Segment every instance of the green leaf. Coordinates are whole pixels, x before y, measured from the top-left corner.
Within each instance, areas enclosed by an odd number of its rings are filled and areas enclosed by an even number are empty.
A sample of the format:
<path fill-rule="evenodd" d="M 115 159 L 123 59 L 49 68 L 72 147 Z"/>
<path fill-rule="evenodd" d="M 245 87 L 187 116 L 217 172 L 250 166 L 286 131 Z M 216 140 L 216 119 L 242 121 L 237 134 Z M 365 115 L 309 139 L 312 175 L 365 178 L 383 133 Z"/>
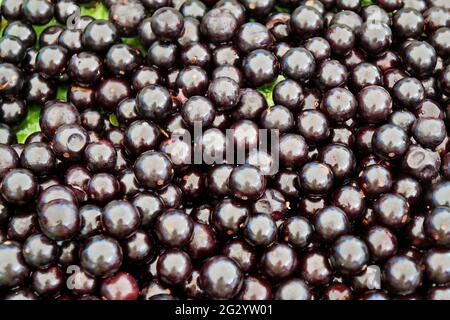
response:
<path fill-rule="evenodd" d="M 109 16 L 109 12 L 102 2 L 95 2 L 91 3 L 85 4 L 81 6 L 81 15 L 87 15 L 92 17 L 96 19 L 102 19 L 107 20 Z"/>
<path fill-rule="evenodd" d="M 282 81 L 286 79 L 284 76 L 280 75 L 274 80 L 274 81 L 269 84 L 259 87 L 257 89 L 265 98 L 267 102 L 269 108 L 273 106 L 274 104 L 274 102 L 272 96 L 273 90 L 276 85 L 277 84 Z"/>
<path fill-rule="evenodd" d="M 362 0 L 362 5 L 363 7 L 368 6 L 373 4 L 375 2 L 372 0 Z"/>
<path fill-rule="evenodd" d="M 39 39 L 40 34 L 47 28 L 51 26 L 58 25 L 60 24 L 53 18 L 51 21 L 44 25 L 33 25 L 33 27 Z"/>
<path fill-rule="evenodd" d="M 142 45 L 138 39 L 138 38 L 133 37 L 135 38 L 122 38 L 122 42 L 129 45 L 133 46 L 137 48 L 141 51 L 142 54 L 145 54 L 146 52 L 145 48 Z"/>
<path fill-rule="evenodd" d="M 277 5 L 274 7 L 277 12 L 282 13 L 290 13 L 290 10 L 287 8 Z"/>
<path fill-rule="evenodd" d="M 118 125 L 119 127 L 119 123 L 117 118 L 115 114 L 113 113 L 112 112 L 109 116 L 109 120 L 112 125 L 117 127 Z"/>
<path fill-rule="evenodd" d="M 7 23 L 8 22 L 4 19 L 3 18 L 0 24 L 0 32 L 3 33 L 3 31 L 6 27 Z M 1 4 L 1 0 L 0 1 L 0 6 Z"/>
<path fill-rule="evenodd" d="M 19 143 L 24 143 L 27 137 L 33 133 L 36 132 L 40 131 L 39 119 L 40 113 L 40 108 L 37 106 L 31 106 L 30 108 L 29 106 L 27 117 L 14 129 L 16 129 L 16 133 L 17 139 Z"/>
<path fill-rule="evenodd" d="M 58 87 L 56 98 L 56 99 L 64 101 L 67 101 L 67 92 L 68 88 L 64 86 L 60 86 L 62 87 Z"/>

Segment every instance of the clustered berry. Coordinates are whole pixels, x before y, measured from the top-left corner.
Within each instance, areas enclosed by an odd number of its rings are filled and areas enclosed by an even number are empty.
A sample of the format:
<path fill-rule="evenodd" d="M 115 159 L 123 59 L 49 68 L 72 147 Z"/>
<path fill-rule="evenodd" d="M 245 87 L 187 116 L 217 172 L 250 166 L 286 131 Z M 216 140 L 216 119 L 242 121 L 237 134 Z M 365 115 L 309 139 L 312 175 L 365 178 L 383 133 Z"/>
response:
<path fill-rule="evenodd" d="M 450 4 L 449 0 L 148 0 L 105 0 L 101 3 L 82 0 L 2 0 L 1 4 L 0 81 L 0 299 L 162 300 L 175 299 L 312 300 L 450 299 Z M 197 147 L 211 159 L 224 154 L 229 141 L 246 150 L 242 164 L 221 156 L 221 161 L 193 163 Z M 279 131 L 278 154 L 245 148 L 262 140 L 260 128 Z M 21 141 L 16 134 L 36 106 L 40 109 L 39 129 Z M 93 6 L 109 10 L 105 20 L 82 14 Z M 182 133 L 193 133 L 198 122 L 202 127 L 201 135 L 186 141 Z M 280 163 L 275 173 L 268 168 L 276 160 Z"/>

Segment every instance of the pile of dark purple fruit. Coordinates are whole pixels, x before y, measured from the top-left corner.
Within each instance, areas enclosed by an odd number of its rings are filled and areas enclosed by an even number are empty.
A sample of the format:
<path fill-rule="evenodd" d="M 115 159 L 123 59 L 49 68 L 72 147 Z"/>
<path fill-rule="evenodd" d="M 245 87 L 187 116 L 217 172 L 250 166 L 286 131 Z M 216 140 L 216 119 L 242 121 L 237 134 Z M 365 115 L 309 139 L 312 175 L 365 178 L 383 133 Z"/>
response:
<path fill-rule="evenodd" d="M 177 0 L 108 0 L 109 20 L 95 20 L 88 16 L 77 17 L 81 0 L 3 0 L 1 7 L 2 23 L 7 24 L 0 41 L 0 298 L 11 299 L 450 299 L 450 10 L 449 0 L 377 0 L 375 5 L 355 0 Z M 238 148 L 258 144 L 263 129 L 279 130 L 279 166 L 275 173 L 268 168 L 278 157 L 268 151 L 253 149 L 239 166 L 229 159 L 213 163 L 191 164 L 195 148 L 200 146 L 204 157 L 221 155 L 226 151 L 227 128 Z M 17 143 L 14 128 L 26 115 L 29 107 L 40 106 L 40 131 L 29 136 L 24 143 Z M 203 133 L 189 142 L 180 133 L 193 132 L 195 123 L 202 124 Z M 33 27 L 47 24 L 52 18 L 59 22 L 37 35 Z M 59 86 L 68 87 L 66 102 L 55 98 Z M 133 46 L 126 40 L 135 37 Z"/>

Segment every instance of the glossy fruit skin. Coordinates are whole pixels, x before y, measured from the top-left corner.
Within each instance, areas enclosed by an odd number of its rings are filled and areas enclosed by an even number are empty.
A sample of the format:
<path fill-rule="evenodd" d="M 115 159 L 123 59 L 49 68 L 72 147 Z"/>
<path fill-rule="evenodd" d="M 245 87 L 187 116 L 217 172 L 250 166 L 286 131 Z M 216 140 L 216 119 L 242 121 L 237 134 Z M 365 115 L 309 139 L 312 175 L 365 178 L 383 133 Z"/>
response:
<path fill-rule="evenodd" d="M 104 52 L 115 43 L 118 42 L 119 34 L 117 29 L 114 24 L 108 21 L 104 20 L 95 20 L 88 24 L 84 31 L 81 39 L 83 46 L 95 52 Z"/>
<path fill-rule="evenodd" d="M 311 77 L 314 72 L 316 66 L 315 61 L 313 54 L 309 51 L 303 48 L 292 48 L 284 55 L 281 61 L 281 68 L 284 74 L 290 78 L 297 81 L 306 81 Z"/>
<path fill-rule="evenodd" d="M 29 170 L 25 169 L 12 169 L 4 176 L 0 187 L 0 191 L 2 196 L 7 202 L 18 205 L 23 205 L 32 200 L 36 196 L 38 189 L 37 181 L 35 177 Z"/>
<path fill-rule="evenodd" d="M 216 8 L 209 11 L 203 17 L 201 21 L 200 28 L 201 32 L 208 37 L 211 41 L 216 42 L 223 42 L 231 39 L 238 27 L 238 22 L 235 16 L 231 12 L 226 9 L 222 8 Z"/>
<path fill-rule="evenodd" d="M 396 256 L 390 259 L 389 259 L 384 268 L 384 275 L 386 283 L 393 292 L 401 295 L 405 295 L 410 293 L 414 291 L 421 283 L 422 279 L 422 272 L 419 267 L 414 260 L 408 257 L 402 256 Z"/>
<path fill-rule="evenodd" d="M 356 166 L 356 160 L 355 156 L 351 150 L 347 147 L 339 144 L 327 144 L 321 151 L 319 155 L 319 160 L 330 167 L 333 172 L 333 175 L 335 179 L 345 180 L 349 178 L 355 170 Z"/>
<path fill-rule="evenodd" d="M 55 165 L 55 157 L 51 149 L 47 144 L 37 142 L 26 145 L 20 157 L 20 162 L 22 167 L 31 171 L 38 175 L 44 176 L 50 173 L 54 169 Z"/>
<path fill-rule="evenodd" d="M 345 25 L 333 24 L 327 30 L 325 34 L 325 38 L 330 44 L 332 50 L 335 54 L 340 55 L 344 55 L 348 53 L 353 47 L 355 43 L 355 36 L 351 28 Z"/>
<path fill-rule="evenodd" d="M 1 102 L 0 107 L 0 121 L 8 125 L 16 125 L 20 123 L 26 116 L 27 109 L 24 101 L 20 99 L 8 99 Z"/>
<path fill-rule="evenodd" d="M 24 289 L 19 289 L 15 290 L 11 293 L 5 296 L 5 300 L 15 300 L 24 301 L 22 300 L 31 301 L 38 300 L 38 298 L 35 293 L 30 290 Z"/>
<path fill-rule="evenodd" d="M 275 103 L 279 105 L 283 105 L 291 110 L 297 110 L 299 107 L 304 97 L 302 87 L 295 81 L 287 79 L 278 83 L 275 87 L 273 93 L 273 98 Z"/>
<path fill-rule="evenodd" d="M 376 130 L 372 139 L 372 143 L 375 153 L 382 158 L 387 159 L 395 159 L 400 157 L 406 152 L 409 145 L 409 140 L 407 134 L 404 130 L 397 126 L 393 125 L 383 125 Z"/>
<path fill-rule="evenodd" d="M 357 98 L 361 116 L 369 122 L 379 122 L 386 118 L 392 111 L 392 99 L 390 95 L 384 88 L 379 86 L 372 85 L 364 88 L 358 93 Z M 374 103 L 375 100 L 378 103 Z"/>
<path fill-rule="evenodd" d="M 7 125 L 3 124 L 0 124 L 0 143 L 5 144 L 11 145 L 16 143 L 17 142 L 17 138 L 14 135 L 11 128 Z"/>
<path fill-rule="evenodd" d="M 346 236 L 344 235 L 337 239 L 333 246 L 332 253 L 335 265 L 343 273 L 357 273 L 363 270 L 367 267 L 367 263 L 369 258 L 369 254 L 368 249 L 365 243 L 360 239 L 356 237 L 350 235 Z"/>
<path fill-rule="evenodd" d="M 55 4 L 54 13 L 56 20 L 61 23 L 64 24 L 69 17 L 79 8 L 76 2 L 71 0 L 62 0 L 64 1 L 60 1 Z"/>
<path fill-rule="evenodd" d="M 13 169 L 17 167 L 19 160 L 19 158 L 17 154 L 14 149 L 10 146 L 3 144 L 0 147 L 1 154 L 0 161 L 0 178 L 4 178 L 2 177 L 11 169 Z"/>
<path fill-rule="evenodd" d="M 11 20 L 15 20 L 21 17 L 22 13 L 22 9 L 23 3 L 9 0 L 5 0 L 7 1 L 2 2 L 1 8 L 2 14 L 6 19 Z"/>
<path fill-rule="evenodd" d="M 285 39 L 288 37 L 289 33 L 289 23 L 290 17 L 289 15 L 284 13 L 280 13 L 280 14 L 271 16 L 266 23 L 266 25 L 270 30 L 276 39 L 279 40 Z"/>
<path fill-rule="evenodd" d="M 416 38 L 421 34 L 424 29 L 424 19 L 422 15 L 417 11 L 413 9 L 409 8 L 405 8 L 397 11 L 393 18 L 393 26 L 394 30 L 399 36 L 404 37 Z"/>
<path fill-rule="evenodd" d="M 271 130 L 277 130 L 281 133 L 288 131 L 294 126 L 294 117 L 291 111 L 286 107 L 279 105 L 271 107 L 270 112 L 266 110 L 262 112 L 260 121 L 263 128 Z"/>
<path fill-rule="evenodd" d="M 228 189 L 228 178 L 230 174 L 233 169 L 233 165 L 217 165 L 209 170 L 206 181 L 207 187 L 212 196 L 217 197 L 222 197 L 228 195 L 229 190 Z"/>
<path fill-rule="evenodd" d="M 391 172 L 382 166 L 377 164 L 374 164 L 369 166 L 362 171 L 359 176 L 359 185 L 366 195 L 370 197 L 375 196 L 389 191 L 392 185 L 392 176 Z"/>
<path fill-rule="evenodd" d="M 194 225 L 192 219 L 188 216 L 181 210 L 169 210 L 160 215 L 157 219 L 155 225 L 155 231 L 159 240 L 164 243 L 168 245 L 176 247 L 185 245 L 189 242 L 191 238 L 193 233 Z"/>
<path fill-rule="evenodd" d="M 230 189 L 238 199 L 245 200 L 253 200 L 257 199 L 261 195 L 265 188 L 266 184 L 265 178 L 262 174 L 258 168 L 249 165 L 245 165 L 236 168 L 231 172 L 229 180 L 229 187 Z M 254 185 L 250 185 L 250 180 L 251 182 Z"/>
<path fill-rule="evenodd" d="M 203 265 L 200 271 L 200 277 L 199 279 L 201 288 L 206 292 L 206 294 L 212 298 L 219 299 L 229 299 L 238 294 L 242 286 L 243 280 L 243 276 L 241 271 L 237 265 L 231 259 L 221 256 L 215 256 L 215 257 L 208 259 Z"/>
<path fill-rule="evenodd" d="M 272 294 L 271 291 L 271 286 L 269 282 L 263 278 L 259 277 L 248 276 L 244 280 L 243 285 L 238 297 L 239 300 L 270 300 Z"/>
<path fill-rule="evenodd" d="M 334 88 L 324 93 L 326 94 L 322 97 L 321 108 L 330 119 L 337 122 L 343 122 L 353 117 L 357 110 L 357 103 L 356 99 L 352 93 L 348 90 L 343 88 Z"/>
<path fill-rule="evenodd" d="M 429 279 L 434 283 L 439 284 L 443 284 L 448 282 L 449 273 L 448 272 L 448 254 L 449 254 L 448 250 L 444 250 L 434 249 L 427 253 L 424 259 L 425 269 L 425 273 L 428 279 Z"/>
<path fill-rule="evenodd" d="M 447 57 L 449 55 L 450 51 L 448 46 L 448 42 L 447 40 L 450 34 L 449 33 L 449 28 L 447 27 L 443 27 L 441 28 L 440 28 L 434 32 L 431 39 L 431 43 L 435 50 L 436 50 L 437 54 L 443 57 Z"/>
<path fill-rule="evenodd" d="M 389 122 L 403 129 L 404 131 L 409 132 L 416 118 L 413 113 L 408 110 L 399 110 L 395 111 L 390 115 Z"/>
<path fill-rule="evenodd" d="M 344 211 L 334 206 L 330 206 L 320 210 L 316 214 L 314 224 L 314 228 L 318 235 L 325 241 L 331 242 L 337 238 L 341 235 L 348 233 L 349 229 L 349 222 L 346 215 Z"/>
<path fill-rule="evenodd" d="M 254 245 L 258 246 L 266 246 L 270 244 L 275 241 L 277 233 L 277 228 L 275 223 L 271 216 L 264 214 L 259 214 L 249 218 L 246 225 L 244 229 L 244 235 L 247 240 Z"/>
<path fill-rule="evenodd" d="M 265 251 L 261 261 L 264 267 L 264 273 L 268 276 L 273 279 L 281 279 L 289 277 L 294 271 L 297 265 L 297 258 L 292 248 L 286 244 L 275 243 Z"/>
<path fill-rule="evenodd" d="M 109 78 L 101 81 L 97 90 L 97 102 L 105 109 L 109 110 L 114 111 L 117 106 L 120 102 L 126 98 L 129 98 L 131 94 L 131 90 L 128 84 L 120 79 L 116 78 Z"/>
<path fill-rule="evenodd" d="M 37 218 L 36 214 L 32 213 L 24 214 L 19 214 L 11 218 L 7 226 L 7 235 L 9 239 L 22 242 L 29 236 L 37 232 L 38 225 Z"/>
<path fill-rule="evenodd" d="M 169 184 L 167 187 L 162 190 L 158 192 L 158 195 L 162 201 L 166 209 L 171 209 L 178 208 L 182 202 L 183 198 L 182 192 L 180 188 L 176 185 L 174 184 Z"/>
<path fill-rule="evenodd" d="M 331 53 L 331 47 L 329 43 L 325 38 L 319 37 L 315 37 L 308 39 L 305 43 L 305 48 L 311 52 L 316 60 L 317 61 L 321 61 L 326 59 L 330 57 Z"/>
<path fill-rule="evenodd" d="M 300 135 L 291 133 L 287 133 L 281 137 L 279 145 L 280 155 L 280 160 L 285 166 L 290 167 L 297 167 L 301 165 L 307 161 L 308 151 L 308 147 L 306 142 L 304 138 Z"/>
<path fill-rule="evenodd" d="M 399 177 L 394 183 L 392 187 L 393 192 L 402 196 L 407 200 L 410 205 L 414 205 L 420 197 L 422 193 L 422 187 L 417 180 L 406 176 L 404 177 Z"/>
<path fill-rule="evenodd" d="M 424 229 L 426 234 L 430 236 L 433 241 L 438 244 L 448 247 L 450 242 L 450 238 L 448 233 L 445 228 L 441 227 L 446 224 L 450 216 L 450 212 L 447 207 L 439 207 L 434 209 L 430 215 L 425 219 L 424 224 Z"/>
<path fill-rule="evenodd" d="M 122 200 L 116 200 L 111 202 L 103 209 L 102 218 L 102 223 L 106 231 L 112 236 L 119 239 L 123 238 L 127 238 L 132 235 L 136 231 L 140 224 L 140 218 L 139 213 L 137 210 L 130 202 Z"/>
<path fill-rule="evenodd" d="M 352 84 L 357 90 L 365 87 L 369 85 L 380 85 L 382 82 L 382 75 L 380 69 L 372 64 L 368 63 L 359 63 L 352 71 L 351 76 L 351 80 Z"/>
<path fill-rule="evenodd" d="M 105 0 L 109 15 L 106 21 L 83 16 L 68 23 L 68 17 L 85 5 L 86 0 L 30 0 L 18 1 L 4 0 L 1 5 L 3 36 L 0 42 L 0 225 L 0 287 L 3 299 L 137 300 L 214 299 L 383 300 L 446 299 L 450 296 L 449 279 L 450 167 L 448 127 L 450 84 L 450 69 L 447 65 L 450 19 L 443 0 L 379 0 L 371 6 L 358 0 L 243 0 L 187 0 Z M 262 129 L 278 131 L 279 144 L 271 140 L 270 151 L 250 149 L 265 141 Z M 225 159 L 228 141 L 244 151 L 234 159 Z M 29 129 L 37 109 L 40 130 L 28 135 Z M 201 152 L 202 164 L 193 163 Z M 371 279 L 381 268 L 381 278 Z M 197 122 L 204 127 L 199 135 Z"/>
<path fill-rule="evenodd" d="M 249 53 L 244 59 L 242 64 L 243 72 L 249 82 L 254 86 L 259 86 L 265 84 L 274 80 L 278 72 L 279 67 L 279 63 L 276 57 L 270 52 L 264 49 L 258 49 Z"/>
<path fill-rule="evenodd" d="M 330 89 L 336 87 L 341 86 L 346 83 L 348 76 L 348 71 L 346 67 L 336 60 L 325 60 L 318 66 L 317 71 L 317 81 L 320 87 L 322 87 Z"/>
<path fill-rule="evenodd" d="M 193 259 L 200 259 L 214 254 L 217 249 L 217 243 L 216 236 L 212 228 L 206 224 L 195 222 L 194 226 L 192 238 L 189 243 L 187 249 L 189 256 Z"/>
<path fill-rule="evenodd" d="M 425 118 L 419 118 L 413 123 L 412 130 L 414 138 L 424 147 L 432 149 L 436 147 L 445 139 L 446 135 L 445 125 L 443 120 L 439 119 Z"/>
<path fill-rule="evenodd" d="M 331 169 L 328 165 L 318 162 L 309 162 L 301 168 L 299 179 L 300 184 L 304 191 L 311 194 L 321 194 L 325 193 L 330 190 L 333 184 L 333 173 Z"/>
<path fill-rule="evenodd" d="M 299 267 L 302 277 L 308 284 L 316 286 L 321 286 L 326 284 L 330 281 L 332 274 L 332 270 L 331 265 L 328 258 L 324 253 L 316 251 L 311 251 L 304 256 L 301 261 Z"/>
<path fill-rule="evenodd" d="M 269 48 L 273 41 L 268 29 L 263 25 L 257 22 L 250 22 L 241 26 L 236 36 L 237 46 L 240 51 L 247 53 L 257 49 L 265 49 Z"/>
<path fill-rule="evenodd" d="M 157 85 L 150 85 L 144 87 L 139 93 L 137 97 L 136 104 L 136 110 L 141 116 L 150 120 L 159 120 L 164 118 L 168 116 L 170 112 L 172 105 L 171 98 L 169 92 L 164 87 Z"/>
<path fill-rule="evenodd" d="M 117 154 L 111 142 L 104 140 L 100 141 L 91 143 L 87 145 L 84 151 L 84 156 L 86 160 L 87 164 L 87 168 L 94 172 L 107 171 L 112 171 L 114 167 L 117 158 Z"/>
<path fill-rule="evenodd" d="M 183 93 L 186 97 L 190 97 L 196 95 L 200 95 L 204 94 L 207 90 L 208 86 L 208 76 L 206 72 L 201 68 L 197 66 L 190 66 L 181 70 L 176 78 L 176 86 L 181 89 Z"/>
<path fill-rule="evenodd" d="M 434 47 L 426 42 L 414 42 L 407 46 L 404 52 L 404 58 L 406 66 L 411 70 L 414 75 L 423 76 L 432 73 L 436 65 L 437 57 Z"/>
<path fill-rule="evenodd" d="M 8 242 L 0 244 L 0 270 L 12 270 L 9 272 L 2 272 L 0 279 L 0 286 L 3 288 L 11 288 L 21 284 L 25 281 L 28 276 L 30 271 L 23 259 L 21 253 L 21 245 L 16 242 Z"/>
<path fill-rule="evenodd" d="M 54 6 L 52 2 L 47 0 L 29 0 L 24 2 L 22 6 L 22 14 L 26 20 L 33 24 L 40 25 L 45 25 L 50 21 L 53 16 L 54 12 Z"/>
<path fill-rule="evenodd" d="M 165 187 L 172 179 L 174 173 L 172 164 L 168 157 L 164 154 L 159 152 L 151 151 L 147 151 L 140 155 L 136 161 L 134 167 L 136 177 L 142 186 L 157 189 L 161 189 Z"/>
<path fill-rule="evenodd" d="M 345 284 L 337 283 L 333 283 L 327 287 L 325 292 L 324 293 L 324 299 L 327 300 L 350 300 L 353 298 L 351 289 L 347 286 Z"/>
<path fill-rule="evenodd" d="M 366 242 L 369 250 L 374 260 L 383 260 L 391 257 L 397 252 L 398 244 L 396 236 L 387 228 L 379 226 L 375 226 L 369 230 L 366 236 Z"/>
<path fill-rule="evenodd" d="M 318 33 L 322 30 L 324 23 L 322 15 L 315 9 L 311 7 L 303 6 L 299 6 L 292 12 L 291 21 L 291 27 L 293 32 L 300 36 L 305 36 L 314 35 Z"/>
<path fill-rule="evenodd" d="M 127 128 L 125 132 L 124 142 L 127 150 L 133 154 L 140 154 L 145 151 L 149 150 L 155 147 L 159 141 L 160 134 L 156 126 L 152 123 L 147 121 L 141 120 L 136 120 L 130 124 Z"/>
<path fill-rule="evenodd" d="M 82 158 L 84 150 L 88 143 L 88 135 L 86 131 L 81 127 L 77 125 L 64 125 L 58 128 L 53 139 L 53 150 L 57 157 L 64 159 L 71 160 L 77 160 Z"/>
<path fill-rule="evenodd" d="M 58 294 L 62 287 L 64 282 L 64 278 L 62 270 L 58 267 L 51 267 L 45 270 L 40 270 L 33 272 L 32 279 L 32 286 L 35 292 L 36 292 L 41 296 L 52 296 Z"/>
<path fill-rule="evenodd" d="M 380 221 L 384 224 L 390 227 L 398 227 L 405 224 L 409 219 L 409 206 L 405 199 L 400 196 L 387 193 L 383 195 L 375 202 L 374 207 L 374 211 Z"/>
<path fill-rule="evenodd" d="M 127 273 L 123 272 L 120 272 L 104 280 L 101 285 L 100 290 L 102 298 L 106 300 L 137 300 L 139 295 L 139 291 L 138 284 L 134 277 Z"/>
<path fill-rule="evenodd" d="M 297 129 L 299 133 L 303 136 L 308 143 L 313 144 L 317 144 L 325 141 L 329 137 L 330 133 L 330 127 L 329 122 L 325 114 L 318 110 L 305 110 L 298 114 L 297 119 Z"/>
<path fill-rule="evenodd" d="M 440 164 L 440 159 L 438 155 L 430 150 L 426 149 L 416 145 L 409 146 L 409 148 L 404 157 L 402 162 L 402 166 L 406 172 L 415 178 L 421 181 L 429 181 L 435 177 L 438 173 L 439 168 Z"/>
<path fill-rule="evenodd" d="M 305 282 L 299 278 L 293 278 L 283 282 L 278 288 L 274 295 L 274 299 L 279 300 L 312 300 L 313 296 L 309 288 Z"/>
<path fill-rule="evenodd" d="M 50 238 L 57 241 L 71 239 L 79 231 L 80 225 L 80 218 L 78 213 L 78 209 L 75 204 L 67 200 L 58 199 L 50 202 L 42 206 L 38 215 L 41 228 L 43 233 Z"/>
<path fill-rule="evenodd" d="M 218 232 L 224 235 L 230 236 L 238 233 L 243 226 L 247 218 L 250 213 L 248 208 L 246 206 L 235 200 L 226 198 L 217 204 L 211 217 L 211 224 L 214 225 Z"/>
<path fill-rule="evenodd" d="M 119 182 L 116 177 L 111 174 L 107 173 L 100 173 L 93 175 L 88 184 L 87 189 L 87 193 L 90 199 L 99 204 L 105 204 L 113 200 L 118 198 L 120 193 L 120 186 Z"/>
<path fill-rule="evenodd" d="M 364 50 L 370 54 L 374 54 L 381 53 L 390 47 L 392 41 L 393 33 L 390 27 L 383 23 L 373 23 L 367 22 L 362 25 L 360 32 L 360 42 L 361 46 Z"/>
<path fill-rule="evenodd" d="M 25 47 L 21 40 L 15 37 L 11 36 L 4 36 L 0 41 L 0 53 L 2 62 L 8 62 L 16 64 L 20 63 L 24 57 L 26 48 Z"/>
<path fill-rule="evenodd" d="M 39 41 L 39 46 L 42 47 L 59 44 L 59 37 L 60 35 L 64 30 L 65 29 L 59 26 L 51 26 L 47 28 L 40 34 Z"/>
<path fill-rule="evenodd" d="M 212 79 L 214 80 L 221 77 L 226 77 L 230 78 L 236 82 L 241 88 L 243 84 L 243 76 L 241 70 L 235 66 L 226 64 L 223 65 L 217 66 L 214 70 L 212 74 Z"/>
<path fill-rule="evenodd" d="M 99 57 L 93 53 L 85 52 L 81 52 L 72 56 L 69 62 L 68 67 L 68 71 L 72 78 L 76 81 L 82 84 L 92 84 L 98 82 L 103 72 L 103 64 Z"/>
<path fill-rule="evenodd" d="M 222 254 L 232 260 L 238 265 L 242 272 L 248 272 L 254 269 L 256 265 L 256 253 L 253 247 L 247 242 L 243 240 L 238 239 L 234 239 L 227 242 L 224 246 L 222 250 Z"/>
<path fill-rule="evenodd" d="M 424 87 L 416 78 L 412 78 L 408 77 L 400 80 L 395 84 L 393 90 L 394 96 L 400 104 L 411 109 L 415 109 L 419 104 L 425 97 Z"/>
<path fill-rule="evenodd" d="M 137 29 L 139 24 L 145 17 L 145 9 L 141 2 L 133 1 L 128 3 L 117 3 L 111 6 L 109 10 L 109 17 L 115 25 L 119 31 L 121 35 L 126 37 L 135 36 L 137 33 Z"/>
<path fill-rule="evenodd" d="M 154 11 L 151 22 L 152 29 L 155 34 L 156 35 L 166 40 L 172 40 L 179 36 L 183 29 L 183 18 L 179 12 L 172 8 L 168 7 L 164 7 Z"/>
<path fill-rule="evenodd" d="M 208 96 L 212 103 L 220 110 L 227 110 L 231 109 L 237 105 L 239 98 L 239 84 L 235 81 L 228 77 L 218 77 L 212 81 L 208 88 Z"/>
<path fill-rule="evenodd" d="M 137 208 L 140 214 L 141 218 L 141 222 L 143 226 L 146 226 L 153 222 L 156 217 L 162 213 L 163 209 L 163 203 L 161 199 L 156 195 L 152 193 L 148 192 L 143 192 L 136 195 L 132 200 L 133 205 Z"/>
<path fill-rule="evenodd" d="M 0 66 L 1 75 L 0 80 L 1 88 L 0 93 L 6 96 L 10 95 L 14 95 L 19 92 L 24 84 L 24 80 L 22 72 L 16 67 L 12 64 L 8 63 L 1 63 Z"/>
<path fill-rule="evenodd" d="M 112 238 L 101 235 L 91 237 L 87 240 L 80 254 L 80 259 L 81 265 L 85 271 L 89 273 L 90 275 L 105 278 L 115 273 L 120 267 L 122 263 L 122 250 L 118 242 Z"/>
<path fill-rule="evenodd" d="M 66 124 L 80 124 L 80 116 L 78 110 L 70 103 L 58 101 L 47 103 L 41 111 L 41 116 L 39 122 L 42 132 L 47 138 L 52 138 L 56 131 L 61 125 Z"/>

